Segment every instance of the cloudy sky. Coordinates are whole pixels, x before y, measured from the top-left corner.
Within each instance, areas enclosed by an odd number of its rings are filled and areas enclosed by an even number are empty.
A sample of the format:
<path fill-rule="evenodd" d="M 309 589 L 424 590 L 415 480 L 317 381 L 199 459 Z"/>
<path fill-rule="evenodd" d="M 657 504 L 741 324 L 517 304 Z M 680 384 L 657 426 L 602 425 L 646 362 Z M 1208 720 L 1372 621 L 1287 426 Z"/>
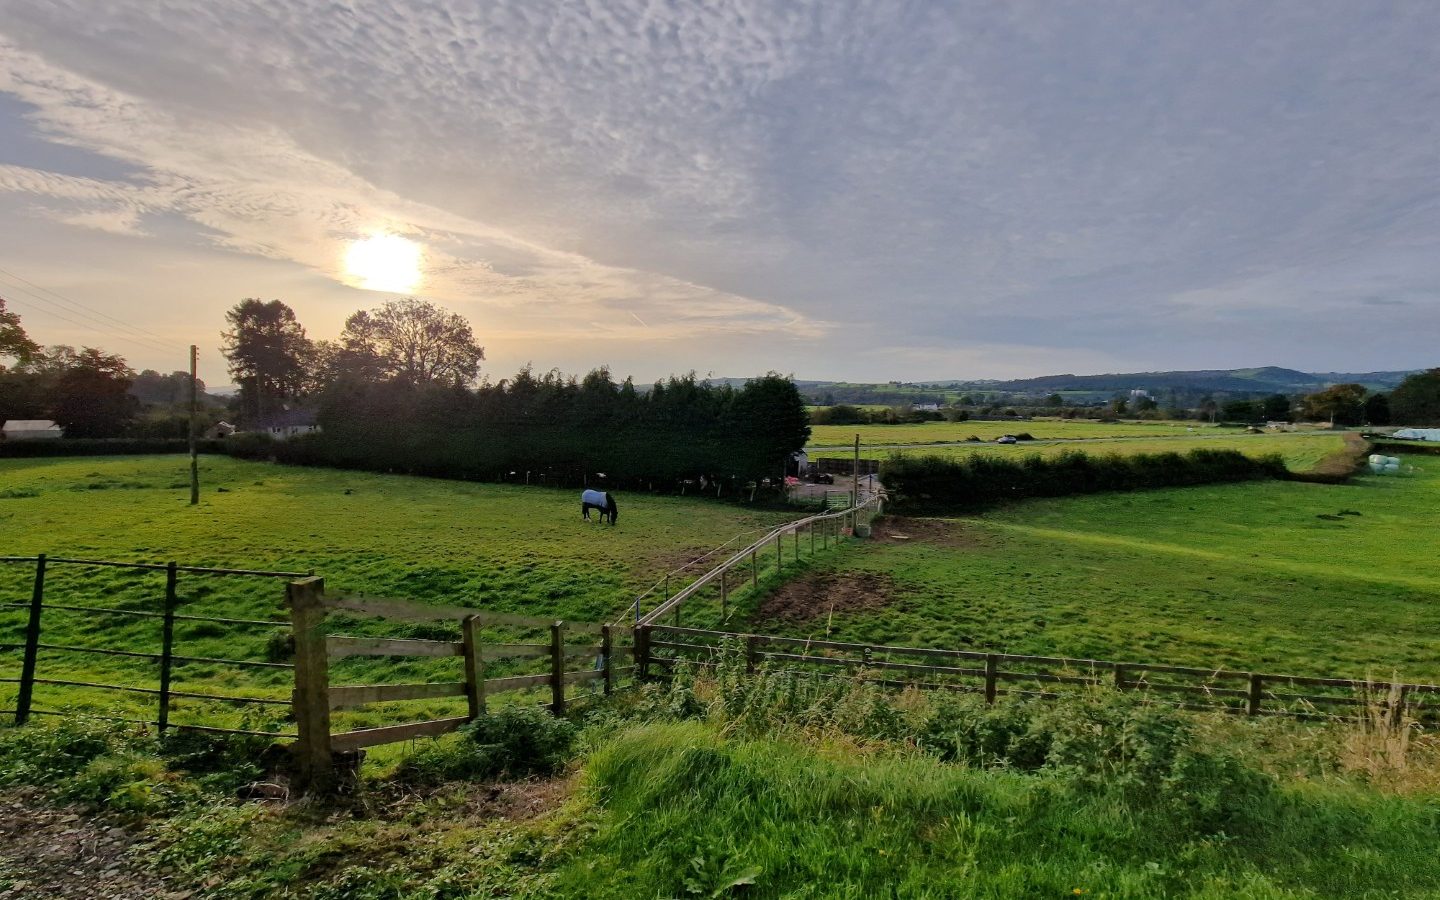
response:
<path fill-rule="evenodd" d="M 283 298 L 315 337 L 334 337 L 348 313 L 389 299 L 346 252 L 367 235 L 397 235 L 419 249 L 421 279 L 413 291 L 467 315 L 488 352 L 487 372 L 501 378 L 526 362 L 578 372 L 603 363 L 645 381 L 676 370 L 739 376 L 774 369 L 804 378 L 904 380 L 1276 364 L 1310 370 L 1390 369 L 1440 365 L 1440 2 L 1293 2 L 755 2 L 399 0 L 0 0 L 0 290 L 42 343 L 102 344 L 142 367 L 177 369 L 197 342 L 208 381 L 226 382 L 218 345 L 224 310 L 243 297 Z"/>

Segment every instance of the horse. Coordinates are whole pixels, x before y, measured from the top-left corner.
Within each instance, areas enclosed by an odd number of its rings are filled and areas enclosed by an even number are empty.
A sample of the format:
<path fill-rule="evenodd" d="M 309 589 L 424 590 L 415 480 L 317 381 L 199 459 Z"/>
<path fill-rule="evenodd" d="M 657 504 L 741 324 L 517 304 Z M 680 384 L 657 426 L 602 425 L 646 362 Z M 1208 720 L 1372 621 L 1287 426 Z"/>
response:
<path fill-rule="evenodd" d="M 582 492 L 582 517 L 589 522 L 591 509 L 599 510 L 601 522 L 605 521 L 608 517 L 610 524 L 615 525 L 618 517 L 618 509 L 614 498 L 610 493 L 591 489 Z"/>

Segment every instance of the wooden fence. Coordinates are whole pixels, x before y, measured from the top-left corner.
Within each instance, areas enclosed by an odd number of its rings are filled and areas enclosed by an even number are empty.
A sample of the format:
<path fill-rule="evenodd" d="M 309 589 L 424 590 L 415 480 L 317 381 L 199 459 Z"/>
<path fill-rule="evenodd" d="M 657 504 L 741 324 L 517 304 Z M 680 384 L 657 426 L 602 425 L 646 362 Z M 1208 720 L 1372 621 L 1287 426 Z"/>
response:
<path fill-rule="evenodd" d="M 670 615 L 679 625 L 683 607 L 697 607 L 702 599 L 713 605 L 704 611 L 718 624 L 724 624 L 730 617 L 732 590 L 743 589 L 747 583 L 752 590 L 758 590 L 762 570 L 774 561 L 772 572 L 778 575 L 783 571 L 787 556 L 797 563 L 802 559 L 802 534 L 808 537 L 808 548 L 811 555 L 837 544 L 848 534 L 852 534 L 856 524 L 869 521 L 883 512 L 884 494 L 877 491 L 838 511 L 829 511 L 790 522 L 772 530 L 740 550 L 672 595 L 667 584 L 663 598 L 649 612 L 642 610 L 640 597 L 635 600 L 633 612 L 636 626 L 657 624 L 663 616 Z"/>
<path fill-rule="evenodd" d="M 726 660 L 750 673 L 767 664 L 808 670 L 827 677 L 853 678 L 888 687 L 975 693 L 992 702 L 1005 695 L 1055 699 L 1063 689 L 1103 687 L 1151 693 L 1156 701 L 1183 708 L 1262 716 L 1287 716 L 1304 719 L 1338 720 L 1379 712 L 1397 722 L 1406 716 L 1432 725 L 1440 719 L 1437 685 L 1263 673 L 1157 664 L 836 642 L 649 624 L 636 629 L 637 660 L 642 678 L 691 666 L 716 667 Z"/>
<path fill-rule="evenodd" d="M 234 569 L 149 563 L 136 563 L 40 556 L 32 557 L 0 557 L 0 565 L 35 567 L 28 602 L 0 602 L 0 610 L 27 613 L 22 642 L 0 642 L 0 653 L 20 651 L 22 657 L 18 677 L 0 677 L 0 683 L 18 684 L 15 707 L 0 714 L 11 714 L 16 725 L 23 725 L 32 716 L 67 716 L 73 713 L 35 705 L 35 688 L 59 687 L 155 697 L 155 719 L 114 716 L 97 716 L 106 719 L 156 726 L 162 733 L 171 728 L 211 732 L 265 734 L 270 732 L 171 721 L 172 705 L 178 700 L 234 705 L 289 706 L 288 699 L 181 690 L 176 687 L 176 669 L 191 665 L 276 670 L 293 668 L 289 663 L 260 660 L 194 656 L 177 653 L 176 625 L 205 624 L 238 631 L 289 630 L 287 622 L 183 614 L 187 601 L 181 591 L 181 575 L 263 578 L 304 578 L 302 573 Z M 85 569 L 115 568 L 138 572 L 165 573 L 163 592 L 144 608 L 119 608 L 47 600 L 47 584 L 57 566 Z M 134 619 L 159 620 L 161 628 L 159 646 L 149 653 L 133 648 L 51 643 L 43 640 L 46 611 L 84 615 L 98 621 Z M 130 660 L 156 666 L 146 684 L 121 684 L 48 677 L 41 658 L 57 654 L 105 657 L 115 661 Z"/>
<path fill-rule="evenodd" d="M 364 748 L 451 732 L 486 712 L 488 698 L 507 692 L 545 690 L 549 698 L 546 704 L 555 715 L 564 715 L 568 704 L 580 698 L 568 692 L 571 685 L 599 682 L 600 688 L 582 696 L 608 695 L 636 671 L 634 665 L 616 666 L 615 655 L 633 653 L 630 628 L 590 623 L 574 622 L 409 601 L 325 594 L 323 578 L 313 577 L 290 583 L 287 592 L 295 638 L 294 714 L 299 735 L 294 749 L 302 782 L 321 787 L 334 776 L 338 756 Z M 442 682 L 331 685 L 330 660 L 355 657 L 461 658 L 465 667 L 462 680 Z M 468 709 L 461 715 L 332 732 L 331 711 L 394 701 L 424 700 L 464 696 Z M 341 612 L 349 619 L 373 619 L 419 623 L 449 621 L 460 625 L 460 641 L 402 639 L 327 633 L 327 616 Z M 542 631 L 549 639 L 530 643 L 483 641 L 480 629 L 499 627 L 521 631 Z M 543 671 L 487 677 L 489 670 L 499 662 L 543 661 Z M 575 668 L 576 660 L 584 660 L 584 668 Z"/>

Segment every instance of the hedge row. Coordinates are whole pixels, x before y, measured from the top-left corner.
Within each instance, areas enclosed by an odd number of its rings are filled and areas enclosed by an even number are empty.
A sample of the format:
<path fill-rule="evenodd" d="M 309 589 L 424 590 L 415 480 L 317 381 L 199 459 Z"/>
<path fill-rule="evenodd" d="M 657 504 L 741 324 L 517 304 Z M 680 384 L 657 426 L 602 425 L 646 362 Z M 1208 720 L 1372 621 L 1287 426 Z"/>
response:
<path fill-rule="evenodd" d="M 1279 455 L 1253 458 L 1233 450 L 1194 449 L 1185 454 L 1173 453 L 1093 456 L 1074 449 L 1052 457 L 1032 455 L 1017 459 L 978 453 L 956 458 L 927 455 L 899 455 L 882 464 L 881 477 L 898 511 L 921 514 L 941 514 L 980 508 L 1000 502 L 1033 497 L 1053 497 L 1109 491 L 1123 491 L 1287 477 L 1288 473 Z"/>
<path fill-rule="evenodd" d="M 150 438 L 117 439 L 77 439 L 0 441 L 0 458 L 20 458 L 65 457 L 188 453 L 188 441 L 184 439 Z M 225 441 L 205 439 L 196 442 L 201 453 L 225 453 Z"/>

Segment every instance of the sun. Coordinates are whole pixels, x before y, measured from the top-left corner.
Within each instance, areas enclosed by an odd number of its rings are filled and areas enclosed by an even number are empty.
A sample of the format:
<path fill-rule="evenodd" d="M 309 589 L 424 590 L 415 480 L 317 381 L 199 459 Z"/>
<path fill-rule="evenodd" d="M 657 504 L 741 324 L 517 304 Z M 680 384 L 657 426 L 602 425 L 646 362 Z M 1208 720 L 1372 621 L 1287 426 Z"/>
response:
<path fill-rule="evenodd" d="M 421 248 L 419 244 L 400 236 L 381 232 L 352 242 L 346 251 L 344 263 L 347 274 L 360 282 L 360 287 L 371 290 L 400 293 L 411 293 L 421 282 Z"/>

